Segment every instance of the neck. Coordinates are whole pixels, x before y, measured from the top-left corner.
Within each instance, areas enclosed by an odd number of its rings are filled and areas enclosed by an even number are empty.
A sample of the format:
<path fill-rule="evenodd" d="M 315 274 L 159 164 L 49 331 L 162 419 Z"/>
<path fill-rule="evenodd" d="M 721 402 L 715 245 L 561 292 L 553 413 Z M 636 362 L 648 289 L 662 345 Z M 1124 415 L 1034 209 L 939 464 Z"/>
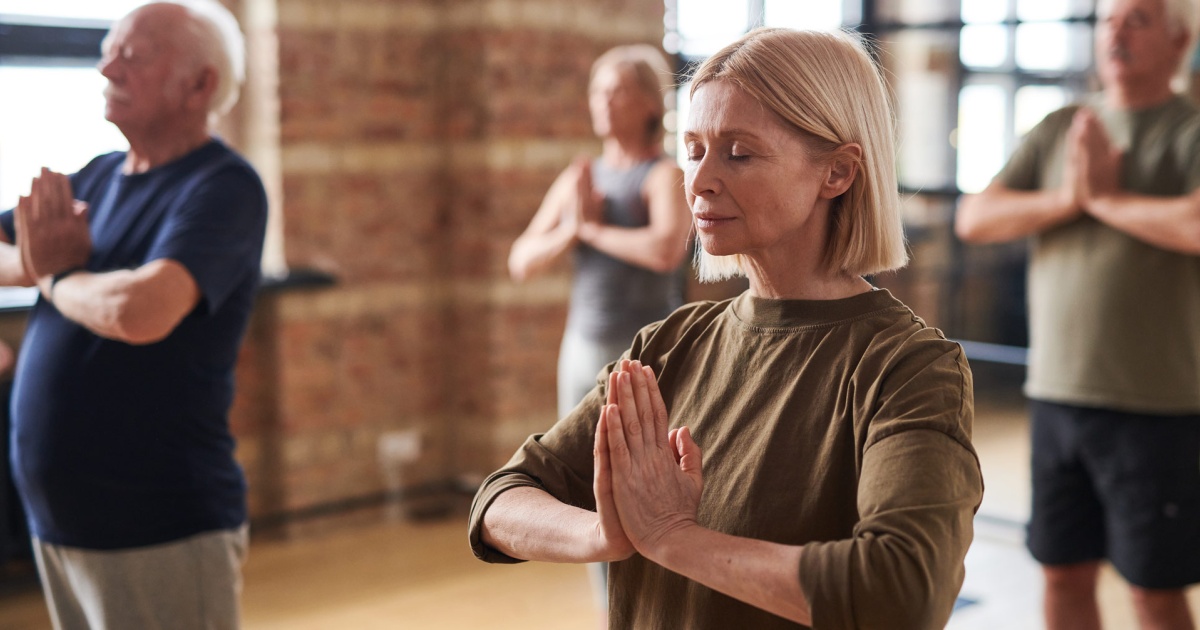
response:
<path fill-rule="evenodd" d="M 845 298 L 871 290 L 871 285 L 860 277 L 838 270 L 829 270 L 823 259 L 824 243 L 810 238 L 809 243 L 778 250 L 782 254 L 772 257 L 766 252 L 743 253 L 743 264 L 749 280 L 751 294 L 757 297 L 772 299 L 828 300 Z"/>
<path fill-rule="evenodd" d="M 846 298 L 872 290 L 872 286 L 863 278 L 842 272 L 830 273 L 790 274 L 769 274 L 752 262 L 747 270 L 751 294 L 757 297 L 771 299 L 829 300 Z"/>
<path fill-rule="evenodd" d="M 644 139 L 637 141 L 615 137 L 607 137 L 603 141 L 602 159 L 607 166 L 618 168 L 628 168 L 657 157 L 661 154 L 661 148 L 654 142 L 647 143 Z"/>
<path fill-rule="evenodd" d="M 125 133 L 126 137 L 130 144 L 123 170 L 124 174 L 133 174 L 142 173 L 175 160 L 207 144 L 212 139 L 206 127 L 198 127 L 186 133 L 160 134 L 155 133 L 139 134 Z"/>
<path fill-rule="evenodd" d="M 1116 85 L 1105 89 L 1104 94 L 1105 104 L 1111 109 L 1123 111 L 1135 111 L 1148 109 L 1167 102 L 1175 96 L 1168 83 L 1154 86 L 1130 85 Z"/>

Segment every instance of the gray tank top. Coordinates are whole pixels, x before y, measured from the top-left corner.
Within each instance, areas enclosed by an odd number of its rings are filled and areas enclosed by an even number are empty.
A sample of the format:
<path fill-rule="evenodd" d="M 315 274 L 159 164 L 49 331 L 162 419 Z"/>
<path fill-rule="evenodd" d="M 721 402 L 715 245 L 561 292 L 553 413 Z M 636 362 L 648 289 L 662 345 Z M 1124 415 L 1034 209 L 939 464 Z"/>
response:
<path fill-rule="evenodd" d="M 581 243 L 574 251 L 574 275 L 566 330 L 597 341 L 630 341 L 641 327 L 662 319 L 683 303 L 683 280 L 682 269 L 662 274 L 619 260 Z M 641 192 L 646 177 L 658 160 L 649 160 L 627 170 L 616 170 L 605 166 L 599 158 L 592 161 L 592 174 L 595 188 L 604 194 L 603 218 L 606 224 L 630 228 L 643 227 L 649 223 L 648 209 Z"/>

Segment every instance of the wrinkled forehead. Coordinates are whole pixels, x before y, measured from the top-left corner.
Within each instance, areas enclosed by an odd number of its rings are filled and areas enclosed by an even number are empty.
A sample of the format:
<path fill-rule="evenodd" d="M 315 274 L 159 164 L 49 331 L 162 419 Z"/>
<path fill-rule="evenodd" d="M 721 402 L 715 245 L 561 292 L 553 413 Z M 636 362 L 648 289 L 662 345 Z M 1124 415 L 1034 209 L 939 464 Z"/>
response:
<path fill-rule="evenodd" d="M 725 130 L 733 128 L 760 128 L 781 127 L 775 116 L 743 89 L 731 81 L 719 80 L 707 81 L 696 87 L 692 94 L 685 131 L 689 133 L 701 135 L 721 135 Z"/>

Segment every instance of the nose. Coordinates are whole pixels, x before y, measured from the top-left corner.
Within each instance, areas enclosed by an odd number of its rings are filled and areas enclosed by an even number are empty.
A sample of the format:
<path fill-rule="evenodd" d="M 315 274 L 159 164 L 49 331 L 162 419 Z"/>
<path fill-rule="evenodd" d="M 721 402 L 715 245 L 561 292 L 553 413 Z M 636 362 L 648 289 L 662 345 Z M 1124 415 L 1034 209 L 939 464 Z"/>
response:
<path fill-rule="evenodd" d="M 689 163 L 689 167 L 685 172 L 685 192 L 691 197 L 707 198 L 719 194 L 721 187 L 721 182 L 715 158 L 707 154 L 698 160 Z"/>
<path fill-rule="evenodd" d="M 119 59 L 119 55 L 111 54 L 105 54 L 101 58 L 96 67 L 100 74 L 106 78 L 112 80 L 118 71 Z"/>
<path fill-rule="evenodd" d="M 1127 36 L 1131 25 L 1127 19 L 1114 17 L 1107 20 L 1107 29 L 1109 32 L 1109 38 L 1116 42 L 1123 42 Z"/>

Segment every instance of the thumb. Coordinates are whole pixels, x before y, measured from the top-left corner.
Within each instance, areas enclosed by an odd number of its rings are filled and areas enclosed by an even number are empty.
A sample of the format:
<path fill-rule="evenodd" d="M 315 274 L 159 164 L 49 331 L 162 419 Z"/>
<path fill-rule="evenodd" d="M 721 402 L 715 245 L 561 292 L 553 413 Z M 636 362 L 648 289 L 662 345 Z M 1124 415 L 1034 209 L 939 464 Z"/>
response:
<path fill-rule="evenodd" d="M 81 218 L 86 217 L 89 209 L 89 206 L 87 202 L 79 200 L 74 200 L 73 209 L 76 216 Z"/>
<path fill-rule="evenodd" d="M 675 434 L 675 449 L 679 454 L 679 461 L 680 469 L 699 484 L 702 480 L 702 456 L 700 448 L 693 439 L 687 426 L 682 426 Z"/>

